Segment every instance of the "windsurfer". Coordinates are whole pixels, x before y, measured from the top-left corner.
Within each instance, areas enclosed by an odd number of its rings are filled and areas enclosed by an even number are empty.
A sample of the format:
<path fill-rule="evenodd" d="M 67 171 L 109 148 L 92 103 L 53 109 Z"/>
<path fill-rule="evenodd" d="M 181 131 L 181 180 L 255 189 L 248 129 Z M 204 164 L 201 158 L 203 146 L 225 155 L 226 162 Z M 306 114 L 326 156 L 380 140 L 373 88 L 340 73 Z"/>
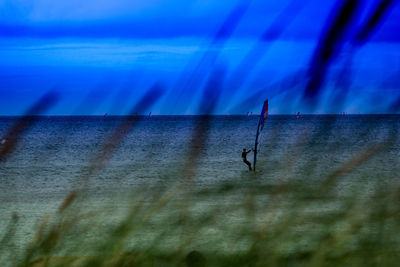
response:
<path fill-rule="evenodd" d="M 251 165 L 251 164 L 247 159 L 247 154 L 251 152 L 252 150 L 249 149 L 247 152 L 245 148 L 244 148 L 242 153 L 242 157 L 243 161 L 246 165 L 248 165 L 250 171 L 252 170 Z"/>

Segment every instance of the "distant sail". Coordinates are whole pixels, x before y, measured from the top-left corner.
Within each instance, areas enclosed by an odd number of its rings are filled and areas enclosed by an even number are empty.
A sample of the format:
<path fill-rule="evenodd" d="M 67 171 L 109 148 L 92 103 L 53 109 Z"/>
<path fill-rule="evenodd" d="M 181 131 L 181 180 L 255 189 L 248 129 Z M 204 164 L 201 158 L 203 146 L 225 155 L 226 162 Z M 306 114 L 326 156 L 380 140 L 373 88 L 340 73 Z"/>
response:
<path fill-rule="evenodd" d="M 269 99 L 265 100 L 262 108 L 261 113 L 258 124 L 257 129 L 256 137 L 255 141 L 254 152 L 254 160 L 253 169 L 255 172 L 256 166 L 256 162 L 258 149 L 257 149 L 259 142 L 258 143 L 259 136 L 265 125 L 268 114 L 268 100 Z"/>

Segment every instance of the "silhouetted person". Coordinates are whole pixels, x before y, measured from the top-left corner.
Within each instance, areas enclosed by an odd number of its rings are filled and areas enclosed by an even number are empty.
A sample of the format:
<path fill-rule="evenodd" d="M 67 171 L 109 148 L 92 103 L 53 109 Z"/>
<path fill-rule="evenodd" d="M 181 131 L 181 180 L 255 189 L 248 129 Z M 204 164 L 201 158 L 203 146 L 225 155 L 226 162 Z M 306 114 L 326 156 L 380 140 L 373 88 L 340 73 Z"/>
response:
<path fill-rule="evenodd" d="M 251 165 L 251 164 L 247 159 L 247 154 L 251 152 L 252 150 L 245 151 L 247 150 L 244 148 L 242 153 L 242 157 L 243 161 L 246 165 L 248 165 L 250 171 L 252 170 Z"/>

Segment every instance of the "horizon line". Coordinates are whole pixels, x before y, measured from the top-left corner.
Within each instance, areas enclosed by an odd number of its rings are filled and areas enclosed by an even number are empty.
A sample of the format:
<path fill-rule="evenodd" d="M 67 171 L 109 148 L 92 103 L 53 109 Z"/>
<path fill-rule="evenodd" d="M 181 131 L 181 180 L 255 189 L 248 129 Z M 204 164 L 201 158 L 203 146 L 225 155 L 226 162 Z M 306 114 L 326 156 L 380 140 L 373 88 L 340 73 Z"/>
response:
<path fill-rule="evenodd" d="M 179 116 L 183 117 L 188 116 L 215 116 L 213 117 L 222 116 L 240 116 L 247 117 L 256 116 L 260 116 L 260 114 L 248 114 L 250 115 L 244 114 L 150 114 L 152 115 L 146 114 L 128 114 L 124 115 L 118 114 L 113 115 L 107 114 L 100 115 L 100 114 L 91 115 L 85 114 L 72 115 L 64 114 L 50 115 L 52 114 L 33 114 L 25 115 L 27 114 L 17 115 L 10 115 L 0 114 L 0 117 L 129 117 L 129 116 L 148 117 Z M 268 116 L 328 116 L 337 116 L 370 115 L 400 115 L 400 113 L 302 113 L 298 114 L 293 112 L 294 113 L 280 113 L 268 114 Z"/>

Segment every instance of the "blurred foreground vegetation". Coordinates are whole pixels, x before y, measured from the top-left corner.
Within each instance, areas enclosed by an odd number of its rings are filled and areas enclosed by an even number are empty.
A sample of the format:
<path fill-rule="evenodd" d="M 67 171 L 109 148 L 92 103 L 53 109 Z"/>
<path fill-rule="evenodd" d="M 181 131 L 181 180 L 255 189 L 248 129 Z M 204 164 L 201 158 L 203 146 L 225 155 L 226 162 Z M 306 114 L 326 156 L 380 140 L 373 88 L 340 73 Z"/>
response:
<path fill-rule="evenodd" d="M 90 199 L 84 191 L 76 191 L 69 194 L 56 213 L 44 217 L 35 230 L 35 237 L 22 249 L 9 250 L 18 226 L 18 214 L 14 215 L 2 233 L 0 242 L 0 259 L 3 264 L 11 266 L 396 266 L 400 259 L 399 249 L 400 211 L 400 184 L 365 181 L 360 177 L 350 183 L 346 182 L 347 174 L 378 151 L 376 147 L 352 159 L 322 180 L 307 183 L 294 177 L 276 183 L 260 181 L 254 173 L 245 173 L 236 181 L 198 190 L 194 182 L 180 182 L 161 188 L 141 188 L 124 197 L 125 202 L 109 204 L 108 209 L 90 204 Z"/>

